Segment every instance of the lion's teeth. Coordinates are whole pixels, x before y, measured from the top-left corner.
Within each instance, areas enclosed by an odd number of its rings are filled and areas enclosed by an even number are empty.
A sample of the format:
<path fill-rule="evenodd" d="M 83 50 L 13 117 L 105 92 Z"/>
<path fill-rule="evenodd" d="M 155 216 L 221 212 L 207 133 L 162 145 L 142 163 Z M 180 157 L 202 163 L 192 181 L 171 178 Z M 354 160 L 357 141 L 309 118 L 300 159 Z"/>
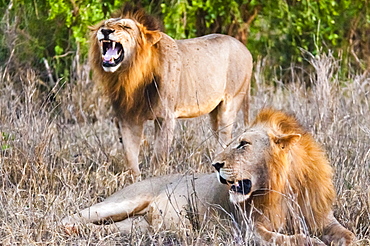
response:
<path fill-rule="evenodd" d="M 112 42 L 112 48 L 114 51 L 116 44 L 116 42 L 112 41 L 111 44 Z"/>

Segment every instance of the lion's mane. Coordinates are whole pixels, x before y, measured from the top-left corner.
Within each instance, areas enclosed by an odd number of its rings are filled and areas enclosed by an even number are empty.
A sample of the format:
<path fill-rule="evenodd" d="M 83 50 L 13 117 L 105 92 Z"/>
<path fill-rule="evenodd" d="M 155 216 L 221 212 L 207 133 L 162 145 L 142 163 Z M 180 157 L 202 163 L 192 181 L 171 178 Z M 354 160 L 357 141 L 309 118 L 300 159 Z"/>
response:
<path fill-rule="evenodd" d="M 115 110 L 126 117 L 145 115 L 150 109 L 150 105 L 156 103 L 157 96 L 156 89 L 157 83 L 160 78 L 157 70 L 160 65 L 160 56 L 157 44 L 152 45 L 145 35 L 148 31 L 156 32 L 160 32 L 161 23 L 152 16 L 146 14 L 144 10 L 130 5 L 126 5 L 123 9 L 113 14 L 113 18 L 131 19 L 135 21 L 141 34 L 133 37 L 137 45 L 131 60 L 119 69 L 117 73 L 110 73 L 104 72 L 101 63 L 101 55 L 99 43 L 96 36 L 97 32 L 104 21 L 91 28 L 89 56 L 89 60 L 94 74 L 95 80 L 100 82 L 105 94 L 109 97 Z"/>
<path fill-rule="evenodd" d="M 268 130 L 272 133 L 270 137 L 271 141 L 276 142 L 268 152 L 267 165 L 269 176 L 269 191 L 261 196 L 254 196 L 253 202 L 255 207 L 261 210 L 273 228 L 281 228 L 282 225 L 289 225 L 289 227 L 297 223 L 291 212 L 292 209 L 299 213 L 305 217 L 305 221 L 309 229 L 315 231 L 323 226 L 324 221 L 331 209 L 335 196 L 335 191 L 332 182 L 332 169 L 329 163 L 322 147 L 317 144 L 311 134 L 307 133 L 294 117 L 280 111 L 269 109 L 265 109 L 260 113 L 252 124 L 254 126 L 261 126 Z M 288 154 L 282 150 L 285 146 L 277 145 L 279 140 L 273 136 L 289 135 L 290 134 L 299 134 L 301 137 L 294 145 L 285 147 L 291 148 Z M 286 205 L 295 203 L 287 203 L 285 199 L 290 199 L 298 203 L 295 209 Z"/>

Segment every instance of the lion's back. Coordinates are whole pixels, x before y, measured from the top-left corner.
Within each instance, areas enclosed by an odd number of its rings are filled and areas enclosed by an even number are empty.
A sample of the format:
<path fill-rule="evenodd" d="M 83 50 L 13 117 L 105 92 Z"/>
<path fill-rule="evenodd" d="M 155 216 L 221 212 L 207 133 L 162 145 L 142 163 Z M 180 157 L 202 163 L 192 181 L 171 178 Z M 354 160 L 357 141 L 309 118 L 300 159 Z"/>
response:
<path fill-rule="evenodd" d="M 175 41 L 178 49 L 180 64 L 180 82 L 177 89 L 178 91 L 176 109 L 179 118 L 183 115 L 192 117 L 207 113 L 213 110 L 219 103 L 227 98 L 233 98 L 242 93 L 249 93 L 250 81 L 252 72 L 253 60 L 249 50 L 240 42 L 234 38 L 226 35 L 218 34 L 212 34 L 201 37 Z"/>
<path fill-rule="evenodd" d="M 251 54 L 244 44 L 232 37 L 227 35 L 219 34 L 210 34 L 195 38 L 180 40 L 176 40 L 180 53 L 180 55 L 184 64 L 189 65 L 193 64 L 193 68 L 194 67 L 198 67 L 198 65 L 202 65 L 201 67 L 203 68 L 213 64 L 218 64 L 218 60 L 223 63 L 228 62 L 244 63 L 244 65 L 252 67 L 252 58 Z M 196 62 L 207 61 L 203 64 L 195 64 L 193 63 Z M 209 60 L 215 58 L 215 60 Z"/>

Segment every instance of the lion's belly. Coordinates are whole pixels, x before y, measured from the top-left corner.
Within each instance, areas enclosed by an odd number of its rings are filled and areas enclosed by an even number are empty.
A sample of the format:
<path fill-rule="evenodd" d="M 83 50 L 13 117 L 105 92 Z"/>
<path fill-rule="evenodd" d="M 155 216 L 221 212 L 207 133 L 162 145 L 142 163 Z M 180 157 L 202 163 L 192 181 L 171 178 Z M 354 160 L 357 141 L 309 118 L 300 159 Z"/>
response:
<path fill-rule="evenodd" d="M 195 99 L 190 103 L 179 105 L 175 108 L 175 117 L 178 118 L 192 118 L 209 113 L 214 109 L 216 108 L 218 104 L 222 101 L 222 97 L 218 97 L 220 98 L 213 98 L 210 100 L 200 103 Z"/>

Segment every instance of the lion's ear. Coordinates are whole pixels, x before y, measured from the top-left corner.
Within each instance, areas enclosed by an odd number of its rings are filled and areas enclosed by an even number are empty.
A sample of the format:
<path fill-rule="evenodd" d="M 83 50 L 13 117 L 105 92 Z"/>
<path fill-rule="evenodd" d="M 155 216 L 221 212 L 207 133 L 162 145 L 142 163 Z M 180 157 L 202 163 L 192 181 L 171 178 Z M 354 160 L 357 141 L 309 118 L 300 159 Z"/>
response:
<path fill-rule="evenodd" d="M 301 134 L 282 134 L 284 135 L 272 136 L 273 141 L 274 141 L 275 145 L 276 144 L 282 149 L 288 149 L 298 142 L 300 140 L 301 136 Z"/>
<path fill-rule="evenodd" d="M 146 31 L 145 36 L 148 42 L 149 42 L 153 45 L 157 43 L 162 37 L 162 34 L 158 31 Z"/>

